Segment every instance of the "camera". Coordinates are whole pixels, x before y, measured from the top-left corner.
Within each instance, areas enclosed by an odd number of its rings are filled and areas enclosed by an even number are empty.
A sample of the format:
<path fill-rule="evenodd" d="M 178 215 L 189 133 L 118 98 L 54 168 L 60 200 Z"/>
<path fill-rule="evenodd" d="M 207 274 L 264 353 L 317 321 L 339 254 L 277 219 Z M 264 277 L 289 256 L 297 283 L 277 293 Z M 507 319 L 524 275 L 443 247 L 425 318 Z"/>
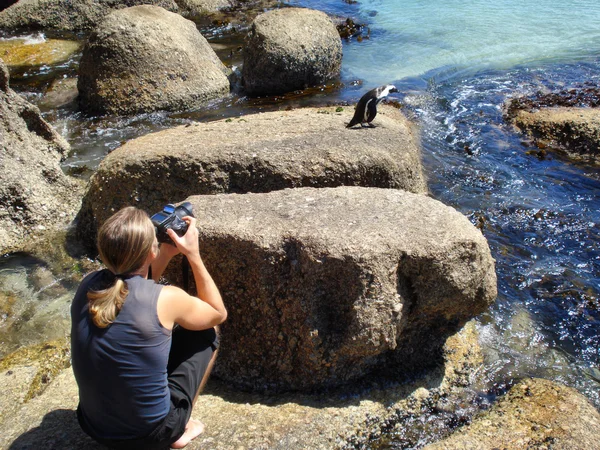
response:
<path fill-rule="evenodd" d="M 183 219 L 183 217 L 188 216 L 193 217 L 193 210 L 191 202 L 184 202 L 178 206 L 171 204 L 164 206 L 162 211 L 151 216 L 151 220 L 154 226 L 155 226 L 157 239 L 161 243 L 168 243 L 174 245 L 172 240 L 167 233 L 167 229 L 172 229 L 179 236 L 183 236 L 187 231 L 188 225 Z"/>

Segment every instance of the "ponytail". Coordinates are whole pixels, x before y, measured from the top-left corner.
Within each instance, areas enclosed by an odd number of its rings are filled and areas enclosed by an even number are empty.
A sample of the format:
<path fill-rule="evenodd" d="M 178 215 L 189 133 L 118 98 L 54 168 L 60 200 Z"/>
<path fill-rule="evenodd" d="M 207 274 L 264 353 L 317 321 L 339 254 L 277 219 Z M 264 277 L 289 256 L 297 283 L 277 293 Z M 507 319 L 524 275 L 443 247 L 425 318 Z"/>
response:
<path fill-rule="evenodd" d="M 143 265 L 152 250 L 157 251 L 154 226 L 145 212 L 134 207 L 126 207 L 109 218 L 100 228 L 98 232 L 97 246 L 103 263 L 114 276 L 114 280 L 107 288 L 95 291 L 91 290 L 87 293 L 89 313 L 94 324 L 100 328 L 105 328 L 113 323 L 124 303 L 128 293 L 128 287 L 124 277 L 139 270 Z"/>

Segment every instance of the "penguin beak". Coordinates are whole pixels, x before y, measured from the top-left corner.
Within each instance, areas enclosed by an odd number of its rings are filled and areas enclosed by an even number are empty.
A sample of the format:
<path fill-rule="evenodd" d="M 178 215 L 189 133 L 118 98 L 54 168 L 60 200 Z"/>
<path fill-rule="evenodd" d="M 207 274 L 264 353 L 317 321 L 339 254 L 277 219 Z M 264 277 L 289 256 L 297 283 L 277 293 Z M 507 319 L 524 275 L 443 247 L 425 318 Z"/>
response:
<path fill-rule="evenodd" d="M 393 87 L 395 88 L 390 89 L 390 93 L 397 93 L 399 92 L 397 88 Z"/>

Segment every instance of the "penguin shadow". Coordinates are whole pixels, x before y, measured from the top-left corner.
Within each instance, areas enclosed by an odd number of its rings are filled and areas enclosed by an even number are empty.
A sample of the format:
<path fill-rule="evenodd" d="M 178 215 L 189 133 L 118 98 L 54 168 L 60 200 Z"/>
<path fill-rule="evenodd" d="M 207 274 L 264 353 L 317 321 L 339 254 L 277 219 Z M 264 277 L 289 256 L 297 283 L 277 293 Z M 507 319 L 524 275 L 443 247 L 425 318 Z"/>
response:
<path fill-rule="evenodd" d="M 10 450 L 29 450 L 50 449 L 73 450 L 77 449 L 86 450 L 103 450 L 108 448 L 89 438 L 81 429 L 78 423 L 75 410 L 65 409 L 57 409 L 46 414 L 38 426 L 25 432 L 12 442 L 8 448 Z"/>

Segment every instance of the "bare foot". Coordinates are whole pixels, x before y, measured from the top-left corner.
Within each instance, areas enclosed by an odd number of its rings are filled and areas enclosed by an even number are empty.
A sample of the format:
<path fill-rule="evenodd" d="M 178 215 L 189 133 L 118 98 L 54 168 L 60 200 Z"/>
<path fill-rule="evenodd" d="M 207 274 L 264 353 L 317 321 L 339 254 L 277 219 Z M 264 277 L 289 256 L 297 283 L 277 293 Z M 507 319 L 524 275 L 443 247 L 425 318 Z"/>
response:
<path fill-rule="evenodd" d="M 184 433 L 178 440 L 171 445 L 171 449 L 180 449 L 185 447 L 190 441 L 194 439 L 203 432 L 205 427 L 203 423 L 198 420 L 190 419 L 186 425 Z"/>

